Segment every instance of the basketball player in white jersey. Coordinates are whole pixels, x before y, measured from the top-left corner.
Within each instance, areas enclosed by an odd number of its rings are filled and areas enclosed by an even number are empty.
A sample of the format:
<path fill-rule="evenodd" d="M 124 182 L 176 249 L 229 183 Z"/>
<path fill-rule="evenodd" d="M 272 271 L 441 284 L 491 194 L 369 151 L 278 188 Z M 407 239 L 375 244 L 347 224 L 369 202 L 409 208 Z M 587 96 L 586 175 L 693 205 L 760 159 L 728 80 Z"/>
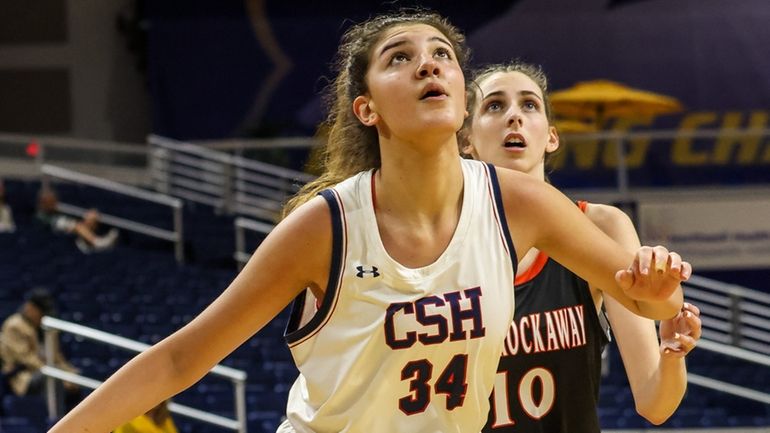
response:
<path fill-rule="evenodd" d="M 226 291 L 189 324 L 129 362 L 54 427 L 53 432 L 107 432 L 190 385 L 272 319 L 290 301 L 309 287 L 322 306 L 306 326 L 291 328 L 287 337 L 301 374 L 291 392 L 284 432 L 479 432 L 485 421 L 497 363 L 514 310 L 511 288 L 519 256 L 534 246 L 549 253 L 586 279 L 630 300 L 627 307 L 651 317 L 671 317 L 683 306 L 679 282 L 690 275 L 691 266 L 662 247 L 641 249 L 632 255 L 597 229 L 564 195 L 542 182 L 508 170 L 497 170 L 478 162 L 463 162 L 457 153 L 456 131 L 461 127 L 465 111 L 465 82 L 461 66 L 467 55 L 461 33 L 439 16 L 422 12 L 376 17 L 347 31 L 339 51 L 338 75 L 332 89 L 326 173 L 304 189 L 293 211 L 270 233 Z"/>
<path fill-rule="evenodd" d="M 599 392 L 602 348 L 607 341 L 603 304 L 606 308 L 631 386 L 637 411 L 652 423 L 661 424 L 676 410 L 685 392 L 687 379 L 684 357 L 696 344 L 701 332 L 698 307 L 688 304 L 675 318 L 662 321 L 659 343 L 653 321 L 633 314 L 612 297 L 605 297 L 598 287 L 590 285 L 534 248 L 521 259 L 515 284 L 516 312 L 500 362 L 497 380 L 491 402 L 492 410 L 484 432 L 598 433 L 600 429 L 597 411 Z M 507 64 L 491 65 L 475 71 L 469 86 L 469 116 L 460 135 L 462 150 L 476 159 L 525 173 L 540 180 L 546 180 L 546 157 L 559 147 L 559 135 L 551 124 L 547 77 L 539 67 L 515 61 Z M 611 206 L 580 202 L 579 206 L 595 224 L 631 251 L 639 249 L 639 239 L 629 218 L 620 210 Z M 565 336 L 563 329 L 579 330 L 572 338 L 550 339 L 555 335 Z M 541 390 L 536 393 L 531 389 L 536 386 Z"/>

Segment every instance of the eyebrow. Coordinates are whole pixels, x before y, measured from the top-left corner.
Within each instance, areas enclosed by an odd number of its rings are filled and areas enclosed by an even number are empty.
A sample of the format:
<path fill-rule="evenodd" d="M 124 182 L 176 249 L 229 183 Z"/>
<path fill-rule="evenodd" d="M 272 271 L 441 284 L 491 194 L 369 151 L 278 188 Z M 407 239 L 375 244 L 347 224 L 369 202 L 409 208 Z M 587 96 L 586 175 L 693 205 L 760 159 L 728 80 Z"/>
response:
<path fill-rule="evenodd" d="M 542 101 L 542 99 L 536 92 L 527 90 L 523 90 L 517 93 L 520 95 L 525 96 L 533 96 Z M 502 95 L 506 92 L 499 90 L 486 95 L 482 98 L 482 101 L 492 97 L 496 97 L 497 96 Z"/>
<path fill-rule="evenodd" d="M 384 53 L 393 48 L 407 44 L 409 41 L 403 39 L 401 40 L 395 41 L 383 47 L 380 51 L 379 56 L 381 57 Z M 442 43 L 453 49 L 453 46 L 445 39 L 438 36 L 434 36 L 429 39 L 429 41 L 437 41 Z"/>

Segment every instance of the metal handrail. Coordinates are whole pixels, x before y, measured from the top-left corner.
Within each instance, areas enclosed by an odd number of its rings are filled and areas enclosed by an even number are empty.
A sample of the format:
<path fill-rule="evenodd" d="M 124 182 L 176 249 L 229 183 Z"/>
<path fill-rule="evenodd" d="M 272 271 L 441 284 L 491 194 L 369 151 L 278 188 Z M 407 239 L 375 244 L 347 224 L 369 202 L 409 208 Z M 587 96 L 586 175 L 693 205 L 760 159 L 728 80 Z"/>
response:
<path fill-rule="evenodd" d="M 202 146 L 155 135 L 149 135 L 148 140 L 151 147 L 150 169 L 155 188 L 159 191 L 217 207 L 217 209 L 225 212 L 246 215 L 268 221 L 276 220 L 286 198 L 296 193 L 300 185 L 314 179 L 313 175 L 206 148 Z"/>
<path fill-rule="evenodd" d="M 762 292 L 733 284 L 729 284 L 693 274 L 684 285 L 685 299 L 700 307 L 703 332 L 704 337 L 728 343 L 736 348 L 740 348 L 756 350 L 770 356 L 770 345 L 767 340 L 770 335 L 770 320 L 765 319 L 763 313 L 770 308 L 770 295 Z"/>
<path fill-rule="evenodd" d="M 688 372 L 688 382 L 701 386 L 767 404 L 770 404 L 770 394 L 696 374 Z M 701 338 L 697 345 L 699 350 L 706 350 L 761 365 L 770 368 L 770 356 L 769 356 L 710 340 L 706 338 Z"/>
<path fill-rule="evenodd" d="M 180 262 L 184 261 L 182 209 L 182 201 L 176 198 L 126 185 L 106 179 L 47 164 L 43 164 L 40 171 L 43 176 L 43 184 L 47 187 L 50 182 L 50 178 L 56 178 L 86 185 L 147 201 L 170 207 L 173 215 L 173 230 L 171 231 L 148 225 L 109 214 L 102 214 L 99 220 L 107 224 L 168 241 L 174 242 L 176 259 Z M 87 211 L 86 209 L 59 201 L 56 208 L 61 212 L 77 216 L 83 216 Z"/>
<path fill-rule="evenodd" d="M 66 332 L 133 352 L 142 352 L 150 347 L 150 345 L 85 326 L 47 316 L 42 319 L 42 327 L 45 332 L 45 344 L 46 364 L 40 371 L 47 376 L 48 383 L 47 390 L 47 399 L 49 414 L 52 419 L 58 417 L 56 388 L 52 382 L 56 379 L 71 382 L 95 390 L 102 382 L 82 375 L 70 372 L 54 367 L 54 348 L 56 344 L 56 331 Z M 233 383 L 236 411 L 236 419 L 232 419 L 173 402 L 169 404 L 169 410 L 178 414 L 243 433 L 247 432 L 246 424 L 245 383 L 248 375 L 244 371 L 221 365 L 215 365 L 209 373 L 229 380 Z"/>

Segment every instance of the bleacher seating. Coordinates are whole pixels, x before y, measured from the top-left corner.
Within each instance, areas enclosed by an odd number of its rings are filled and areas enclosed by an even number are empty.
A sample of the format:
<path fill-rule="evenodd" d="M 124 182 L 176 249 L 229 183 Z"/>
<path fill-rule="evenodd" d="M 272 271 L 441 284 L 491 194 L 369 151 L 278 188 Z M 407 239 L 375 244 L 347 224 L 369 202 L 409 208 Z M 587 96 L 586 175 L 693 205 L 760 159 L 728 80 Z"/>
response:
<path fill-rule="evenodd" d="M 57 298 L 60 318 L 152 344 L 188 322 L 219 294 L 235 276 L 232 217 L 217 215 L 205 206 L 189 206 L 185 211 L 185 236 L 189 254 L 187 264 L 177 264 L 170 245 L 123 232 L 117 247 L 104 253 L 83 255 L 75 246 L 72 238 L 53 234 L 34 224 L 34 202 L 39 185 L 34 183 L 6 180 L 9 200 L 14 209 L 18 226 L 17 233 L 0 235 L 0 316 L 5 317 L 16 309 L 25 290 L 34 285 L 47 286 Z M 223 363 L 248 372 L 246 391 L 249 433 L 273 432 L 284 413 L 287 392 L 297 373 L 281 334 L 287 320 L 286 310 L 262 331 L 229 356 Z M 751 426 L 770 425 L 770 406 L 691 385 L 679 410 L 663 427 L 674 428 Z M 611 350 L 610 374 L 602 384 L 600 419 L 604 429 L 644 429 L 653 426 L 637 415 L 617 350 Z M 88 375 L 103 380 L 133 355 L 66 334 L 62 336 L 63 346 L 71 361 Z M 691 371 L 718 379 L 726 376 L 746 385 L 770 393 L 770 370 L 728 362 L 717 354 L 697 350 L 687 358 Z M 207 408 L 223 415 L 233 416 L 233 391 L 230 385 L 220 380 L 207 379 L 174 399 L 178 403 Z M 2 399 L 3 412 L 0 431 L 7 433 L 38 433 L 45 427 L 28 419 L 42 419 L 36 411 L 44 410 L 44 404 L 7 395 Z M 154 211 L 137 209 L 136 203 L 123 203 L 106 193 L 62 184 L 56 188 L 62 198 L 122 214 L 132 212 L 152 220 Z M 176 419 L 182 433 L 225 431 L 177 415 Z M 154 222 L 159 225 L 168 217 Z"/>

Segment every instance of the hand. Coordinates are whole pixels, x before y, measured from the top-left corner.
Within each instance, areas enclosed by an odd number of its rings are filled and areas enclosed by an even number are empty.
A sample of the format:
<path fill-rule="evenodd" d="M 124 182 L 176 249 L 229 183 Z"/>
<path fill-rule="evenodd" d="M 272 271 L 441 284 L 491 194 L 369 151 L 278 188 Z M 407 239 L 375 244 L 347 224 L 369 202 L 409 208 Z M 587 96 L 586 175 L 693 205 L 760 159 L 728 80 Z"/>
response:
<path fill-rule="evenodd" d="M 659 327 L 660 345 L 661 357 L 680 358 L 686 356 L 696 345 L 698 340 L 701 336 L 701 321 L 699 317 L 700 311 L 695 305 L 685 302 L 681 311 L 674 318 L 666 320 L 662 320 Z"/>
<path fill-rule="evenodd" d="M 638 250 L 630 267 L 625 270 L 618 271 L 615 277 L 617 282 L 629 298 L 640 301 L 660 302 L 668 299 L 678 289 L 681 282 L 688 280 L 693 270 L 688 262 L 683 261 L 677 253 L 668 251 L 664 246 L 651 247 L 643 246 Z"/>

